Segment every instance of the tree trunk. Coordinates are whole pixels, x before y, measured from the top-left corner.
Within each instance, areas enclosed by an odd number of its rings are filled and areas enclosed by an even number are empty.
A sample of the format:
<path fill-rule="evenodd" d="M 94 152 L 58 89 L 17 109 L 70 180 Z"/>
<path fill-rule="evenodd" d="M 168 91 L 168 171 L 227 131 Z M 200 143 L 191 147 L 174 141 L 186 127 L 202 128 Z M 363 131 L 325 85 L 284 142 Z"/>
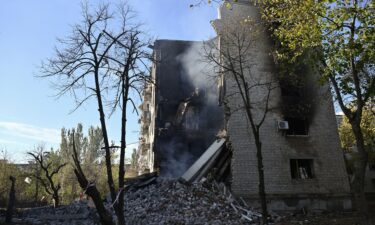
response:
<path fill-rule="evenodd" d="M 100 86 L 99 75 L 99 71 L 95 71 L 95 84 L 97 101 L 98 105 L 98 109 L 100 117 L 101 126 L 103 137 L 105 148 L 105 157 L 107 176 L 107 182 L 109 186 L 112 202 L 115 201 L 116 196 L 115 191 L 114 183 L 112 174 L 111 159 L 111 152 L 110 152 L 108 136 L 106 126 L 105 117 L 102 99 Z"/>
<path fill-rule="evenodd" d="M 11 222 L 14 208 L 15 200 L 15 181 L 16 181 L 15 177 L 11 176 L 9 178 L 11 181 L 11 187 L 9 195 L 8 204 L 7 208 L 5 221 L 6 223 L 10 223 Z"/>
<path fill-rule="evenodd" d="M 259 132 L 255 133 L 257 134 L 254 134 L 256 144 L 257 152 L 257 164 L 258 168 L 259 184 L 259 193 L 261 205 L 262 213 L 262 223 L 264 224 L 268 224 L 268 215 L 266 197 L 265 187 L 264 176 L 264 170 L 262 152 L 262 146 L 259 135 Z"/>
<path fill-rule="evenodd" d="M 75 197 L 75 193 L 77 193 L 77 189 L 76 184 L 74 181 L 71 183 L 71 199 L 69 199 L 73 202 Z M 72 177 L 72 181 L 74 178 L 75 177 Z"/>
<path fill-rule="evenodd" d="M 128 96 L 129 84 L 127 80 L 128 75 L 127 72 L 124 73 L 126 74 L 123 74 L 122 81 L 122 88 L 123 92 L 122 99 L 122 105 L 121 130 L 121 144 L 120 153 L 119 172 L 119 176 L 118 180 L 119 184 L 119 195 L 116 209 L 117 208 L 116 212 L 119 225 L 125 225 L 124 204 L 124 193 L 123 189 L 125 184 L 124 182 L 125 172 L 125 161 L 126 139 L 126 129 L 127 115 L 126 111 L 127 107 L 127 100 Z M 126 66 L 125 71 L 129 70 L 128 69 Z"/>
<path fill-rule="evenodd" d="M 89 183 L 87 179 L 82 170 L 76 149 L 75 145 L 74 136 L 74 130 L 73 132 L 73 159 L 75 167 L 74 172 L 77 178 L 78 182 L 80 186 L 88 196 L 92 198 L 93 201 L 98 212 L 101 224 L 106 225 L 114 225 L 111 214 L 110 214 L 104 206 L 104 204 L 101 198 L 100 192 L 97 189 L 94 183 L 93 184 Z"/>
<path fill-rule="evenodd" d="M 365 194 L 364 187 L 366 168 L 368 160 L 368 153 L 365 148 L 363 134 L 359 123 L 355 120 L 350 122 L 352 126 L 352 130 L 356 140 L 356 145 L 358 153 L 359 158 L 358 162 L 355 166 L 353 186 L 355 201 L 355 205 L 357 209 L 364 218 L 363 224 L 371 224 L 368 211 L 368 207 Z"/>
<path fill-rule="evenodd" d="M 37 179 L 35 179 L 35 197 L 34 195 L 35 201 L 35 205 L 38 205 L 39 197 L 39 180 Z M 40 172 L 38 167 L 36 163 L 36 177 L 39 176 L 40 176 Z"/>
<path fill-rule="evenodd" d="M 53 204 L 54 208 L 58 208 L 59 206 L 59 202 L 60 204 L 59 198 L 58 191 L 54 190 L 53 193 L 54 191 L 52 198 L 53 196 Z"/>
<path fill-rule="evenodd" d="M 81 188 L 85 191 L 88 196 L 90 196 L 94 203 L 96 208 L 102 225 L 115 225 L 112 220 L 112 218 L 110 214 L 104 206 L 99 192 L 95 186 L 88 183 L 87 179 L 80 174 L 76 168 L 74 172 L 76 175 Z"/>

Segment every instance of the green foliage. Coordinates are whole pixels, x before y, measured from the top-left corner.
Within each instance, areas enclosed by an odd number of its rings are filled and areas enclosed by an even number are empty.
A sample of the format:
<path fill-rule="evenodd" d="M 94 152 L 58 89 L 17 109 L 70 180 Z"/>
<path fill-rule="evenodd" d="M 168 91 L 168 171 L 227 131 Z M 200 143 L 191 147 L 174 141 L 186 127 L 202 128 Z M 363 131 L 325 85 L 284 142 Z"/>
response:
<path fill-rule="evenodd" d="M 299 62 L 306 58 L 306 52 L 309 57 L 314 59 L 316 65 L 321 65 L 322 80 L 334 79 L 330 82 L 336 82 L 338 89 L 335 94 L 339 99 L 339 94 L 346 97 L 342 99 L 344 105 L 355 102 L 361 96 L 365 102 L 373 99 L 375 92 L 374 79 L 375 75 L 375 12 L 374 8 L 375 4 L 373 1 L 354 0 L 352 1 L 344 0 L 340 1 L 326 0 L 321 1 L 309 0 L 287 1 L 289 0 L 264 0 L 261 5 L 263 18 L 270 24 L 270 29 L 276 41 L 275 55 L 277 60 L 283 64 L 296 65 L 295 62 Z M 360 82 L 358 89 L 355 82 Z"/>
<path fill-rule="evenodd" d="M 32 176 L 34 172 L 35 166 L 32 162 L 25 164 L 16 164 L 11 161 L 9 156 L 5 150 L 1 151 L 0 164 L 0 207 L 6 207 L 9 195 L 10 187 L 11 183 L 8 176 L 14 176 L 16 179 L 16 187 L 15 185 L 16 192 L 17 207 L 24 206 L 29 206 L 39 202 L 41 196 L 45 195 L 45 191 L 40 187 L 38 188 L 39 194 L 39 198 L 35 199 L 36 188 L 35 184 L 36 180 Z M 26 177 L 31 178 L 31 183 L 29 184 L 25 182 Z"/>
<path fill-rule="evenodd" d="M 105 165 L 103 161 L 103 152 L 101 148 L 103 143 L 103 138 L 101 128 L 91 126 L 88 130 L 87 136 L 83 134 L 83 126 L 79 123 L 76 128 L 68 129 L 62 128 L 61 133 L 60 151 L 63 157 L 63 159 L 66 163 L 70 163 L 70 165 L 64 168 L 59 178 L 62 185 L 62 199 L 64 203 L 68 203 L 79 197 L 82 191 L 78 183 L 74 173 L 74 169 L 72 165 L 72 156 L 73 152 L 72 145 L 73 141 L 72 136 L 74 130 L 75 141 L 77 153 L 79 154 L 83 169 L 87 177 L 91 181 L 95 181 L 96 185 L 100 191 L 104 193 L 108 192 L 106 180 L 106 174 Z"/>
<path fill-rule="evenodd" d="M 373 152 L 374 155 L 375 151 L 375 123 L 373 111 L 372 113 L 370 109 L 367 109 L 363 111 L 363 112 L 361 124 L 361 128 L 364 136 L 366 150 L 369 152 Z M 345 152 L 352 152 L 356 144 L 356 142 L 352 129 L 351 125 L 346 117 L 344 117 L 341 125 L 339 128 L 339 132 L 340 136 L 341 144 L 342 147 Z M 375 162 L 375 158 L 371 159 Z"/>
<path fill-rule="evenodd" d="M 0 172 L 1 170 L 0 177 L 0 207 L 5 207 L 7 202 L 11 183 L 8 176 L 12 175 L 16 177 L 18 180 L 18 176 L 17 176 L 19 172 L 16 166 L 10 162 L 5 150 L 1 152 L 2 156 L 0 160 Z"/>
<path fill-rule="evenodd" d="M 319 22 L 319 18 L 318 14 L 321 14 L 324 8 L 324 3 L 321 1 L 318 2 L 314 0 L 299 0 L 295 1 L 281 0 L 263 0 L 261 6 L 263 19 L 270 23 L 270 29 L 274 37 L 276 38 L 278 46 L 275 50 L 275 54 L 278 60 L 295 63 L 299 57 L 303 55 L 305 50 L 321 46 L 321 39 L 322 31 Z"/>

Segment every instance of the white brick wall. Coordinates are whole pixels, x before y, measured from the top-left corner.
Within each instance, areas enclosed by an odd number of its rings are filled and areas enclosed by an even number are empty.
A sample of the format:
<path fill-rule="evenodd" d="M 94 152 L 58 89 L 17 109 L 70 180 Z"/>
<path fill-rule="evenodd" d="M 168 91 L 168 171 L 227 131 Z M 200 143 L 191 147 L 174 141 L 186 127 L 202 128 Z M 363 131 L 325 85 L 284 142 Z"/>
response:
<path fill-rule="evenodd" d="M 309 135 L 305 137 L 287 137 L 277 130 L 276 121 L 284 119 L 280 109 L 269 113 L 261 129 L 262 150 L 264 159 L 266 192 L 272 195 L 325 194 L 349 194 L 349 185 L 342 153 L 340 148 L 336 122 L 333 106 L 332 99 L 327 86 L 320 86 L 316 81 L 316 73 L 309 71 L 310 83 L 315 96 L 313 105 L 314 111 L 309 128 Z M 232 169 L 233 178 L 232 185 L 232 191 L 236 194 L 244 197 L 258 195 L 258 179 L 256 151 L 251 132 L 247 132 L 248 121 L 244 111 L 237 111 L 232 114 L 228 122 L 228 134 L 234 150 L 233 154 Z M 252 77 L 270 78 L 275 75 L 270 54 L 270 48 L 269 41 L 265 34 L 261 33 L 256 43 L 250 51 L 249 56 L 255 64 L 252 68 Z M 240 20 L 250 15 L 254 20 L 259 19 L 259 14 L 254 6 L 243 4 L 234 4 L 232 10 L 221 7 L 221 20 L 214 21 L 214 26 L 220 36 L 226 25 L 233 26 Z M 314 170 L 315 178 L 306 180 L 292 180 L 289 160 L 292 158 L 308 158 L 314 160 Z M 242 103 L 239 94 L 229 97 L 229 105 L 232 110 Z M 280 107 L 280 90 L 276 89 L 272 94 L 271 106 Z M 235 90 L 233 86 L 233 80 L 226 79 L 227 95 L 230 96 Z M 258 99 L 264 96 L 265 92 L 256 92 L 253 96 Z"/>

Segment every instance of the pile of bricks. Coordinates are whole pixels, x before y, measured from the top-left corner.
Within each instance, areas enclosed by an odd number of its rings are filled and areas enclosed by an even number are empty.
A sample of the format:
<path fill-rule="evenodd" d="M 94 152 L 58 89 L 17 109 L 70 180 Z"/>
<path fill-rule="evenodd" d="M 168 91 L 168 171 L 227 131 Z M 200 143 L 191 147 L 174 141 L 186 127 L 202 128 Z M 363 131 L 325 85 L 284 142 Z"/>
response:
<path fill-rule="evenodd" d="M 221 186 L 216 183 L 203 182 L 191 184 L 185 184 L 175 180 L 170 180 L 159 178 L 155 183 L 139 189 L 134 189 L 126 193 L 125 198 L 125 212 L 127 224 L 221 224 L 253 224 L 259 221 L 260 214 L 235 200 L 227 190 L 225 195 Z"/>

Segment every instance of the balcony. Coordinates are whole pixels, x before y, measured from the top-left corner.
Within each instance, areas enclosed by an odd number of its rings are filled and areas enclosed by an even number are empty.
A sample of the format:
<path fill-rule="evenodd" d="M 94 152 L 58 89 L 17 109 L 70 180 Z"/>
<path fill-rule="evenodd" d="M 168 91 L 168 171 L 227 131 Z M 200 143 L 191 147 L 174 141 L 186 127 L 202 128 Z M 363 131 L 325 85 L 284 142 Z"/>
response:
<path fill-rule="evenodd" d="M 141 151 L 142 155 L 143 155 L 147 154 L 150 149 L 150 144 L 148 143 L 144 143 L 142 144 L 141 145 Z"/>
<path fill-rule="evenodd" d="M 143 101 L 146 102 L 150 102 L 151 100 L 151 96 L 152 98 L 151 92 L 145 92 L 143 97 L 144 97 Z"/>
<path fill-rule="evenodd" d="M 144 111 L 141 117 L 141 121 L 145 123 L 149 123 L 151 120 L 151 115 L 149 111 Z"/>
<path fill-rule="evenodd" d="M 142 126 L 141 136 L 142 135 L 148 135 L 148 126 Z"/>

